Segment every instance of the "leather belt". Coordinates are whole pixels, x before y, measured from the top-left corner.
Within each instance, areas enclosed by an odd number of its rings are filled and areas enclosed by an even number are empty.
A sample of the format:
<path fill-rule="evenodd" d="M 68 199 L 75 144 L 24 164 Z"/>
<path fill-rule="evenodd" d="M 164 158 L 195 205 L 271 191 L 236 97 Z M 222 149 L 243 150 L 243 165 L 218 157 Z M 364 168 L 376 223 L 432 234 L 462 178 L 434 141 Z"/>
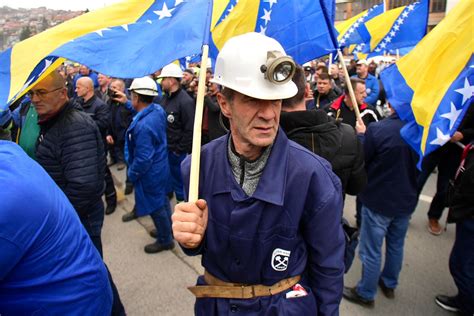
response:
<path fill-rule="evenodd" d="M 275 295 L 284 291 L 290 288 L 300 281 L 301 276 L 299 275 L 282 280 L 270 286 L 262 285 L 251 285 L 239 283 L 232 283 L 223 281 L 213 276 L 209 272 L 205 271 L 204 276 L 204 280 L 209 285 L 193 286 L 187 288 L 198 298 L 218 298 L 241 299 L 247 299 L 259 297 Z"/>

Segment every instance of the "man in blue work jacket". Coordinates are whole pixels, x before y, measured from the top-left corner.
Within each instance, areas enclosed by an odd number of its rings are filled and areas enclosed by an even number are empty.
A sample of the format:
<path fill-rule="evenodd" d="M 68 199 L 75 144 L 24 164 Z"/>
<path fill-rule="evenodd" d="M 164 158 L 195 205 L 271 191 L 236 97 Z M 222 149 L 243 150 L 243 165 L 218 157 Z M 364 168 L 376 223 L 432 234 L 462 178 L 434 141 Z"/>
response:
<path fill-rule="evenodd" d="M 341 183 L 332 171 L 328 162 L 288 139 L 279 127 L 281 100 L 294 96 L 297 92 L 296 85 L 291 81 L 296 65 L 277 41 L 261 34 L 248 33 L 231 39 L 224 45 L 217 59 L 213 82 L 224 87 L 217 96 L 223 115 L 230 120 L 230 133 L 211 142 L 202 149 L 199 200 L 177 204 L 172 218 L 174 236 L 188 255 L 202 254 L 202 263 L 206 271 L 190 289 L 197 298 L 195 308 L 196 315 L 226 315 L 230 312 L 241 315 L 337 315 L 342 293 L 344 266 L 344 239 L 341 225 L 342 205 Z M 186 158 L 182 166 L 184 181 L 189 181 L 190 158 Z"/>
<path fill-rule="evenodd" d="M 167 195 L 168 187 L 167 182 L 170 176 L 166 135 L 166 117 L 165 112 L 161 106 L 153 103 L 154 97 L 158 95 L 156 83 L 149 77 L 135 78 L 129 89 L 131 93 L 131 104 L 136 114 L 126 133 L 125 156 L 128 166 L 127 177 L 135 186 L 135 210 L 136 216 L 150 215 L 157 229 L 157 241 L 144 247 L 144 252 L 149 253 L 156 253 L 175 248 L 171 232 L 171 210 Z M 122 103 L 128 102 L 124 93 L 117 90 L 115 99 Z"/>

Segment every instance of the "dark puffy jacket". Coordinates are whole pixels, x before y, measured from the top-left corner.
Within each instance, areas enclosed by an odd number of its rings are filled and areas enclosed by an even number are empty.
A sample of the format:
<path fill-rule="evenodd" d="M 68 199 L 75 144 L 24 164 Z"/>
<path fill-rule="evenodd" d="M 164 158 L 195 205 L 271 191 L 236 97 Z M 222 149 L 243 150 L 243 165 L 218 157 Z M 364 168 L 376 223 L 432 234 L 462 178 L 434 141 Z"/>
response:
<path fill-rule="evenodd" d="M 326 112 L 322 110 L 313 110 L 309 111 L 282 112 L 280 122 L 281 126 L 289 138 L 316 154 L 324 158 L 332 164 L 333 171 L 341 180 L 343 192 L 348 194 L 355 195 L 363 190 L 367 182 L 367 176 L 364 167 L 364 159 L 362 146 L 357 137 L 353 128 L 349 125 L 338 122 L 327 116 Z"/>
<path fill-rule="evenodd" d="M 102 139 L 96 124 L 88 115 L 76 109 L 70 101 L 60 111 L 56 116 L 44 122 L 40 122 L 41 130 L 36 149 L 36 157 L 38 162 L 48 173 L 63 191 L 81 217 L 85 216 L 93 205 L 99 201 L 104 191 L 105 157 Z"/>
<path fill-rule="evenodd" d="M 195 107 L 193 99 L 181 88 L 173 93 L 164 95 L 160 103 L 166 112 L 167 116 L 167 134 L 168 148 L 169 150 L 178 154 L 191 153 L 192 145 L 193 131 Z"/>

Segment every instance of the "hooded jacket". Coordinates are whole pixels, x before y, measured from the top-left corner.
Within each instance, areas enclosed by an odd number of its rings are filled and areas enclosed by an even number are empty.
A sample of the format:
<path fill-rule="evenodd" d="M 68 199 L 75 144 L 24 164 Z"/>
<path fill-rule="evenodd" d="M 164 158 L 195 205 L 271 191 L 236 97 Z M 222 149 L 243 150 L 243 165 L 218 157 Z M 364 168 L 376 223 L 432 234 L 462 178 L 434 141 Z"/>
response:
<path fill-rule="evenodd" d="M 362 191 L 367 183 L 367 178 L 364 166 L 364 159 L 362 146 L 355 133 L 354 129 L 350 126 L 334 120 L 328 116 L 323 110 L 308 111 L 282 112 L 280 121 L 280 125 L 286 133 L 289 139 L 294 141 L 316 154 L 326 159 L 331 163 L 334 173 L 340 178 L 342 185 L 343 193 L 354 195 Z"/>

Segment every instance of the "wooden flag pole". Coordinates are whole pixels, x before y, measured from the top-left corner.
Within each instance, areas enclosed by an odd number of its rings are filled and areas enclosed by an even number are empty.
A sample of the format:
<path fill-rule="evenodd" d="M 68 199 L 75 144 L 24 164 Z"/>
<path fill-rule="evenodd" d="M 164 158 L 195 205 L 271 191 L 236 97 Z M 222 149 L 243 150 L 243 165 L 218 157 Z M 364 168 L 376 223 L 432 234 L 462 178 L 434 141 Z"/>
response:
<path fill-rule="evenodd" d="M 201 147 L 202 121 L 204 105 L 204 101 L 206 82 L 206 74 L 209 49 L 209 45 L 203 45 L 202 56 L 199 78 L 197 98 L 196 103 L 193 134 L 192 152 L 190 174 L 189 193 L 188 202 L 195 202 L 198 200 L 199 184 L 200 159 Z"/>
<path fill-rule="evenodd" d="M 361 120 L 360 116 L 360 112 L 358 106 L 353 89 L 352 85 L 351 84 L 350 79 L 347 68 L 344 61 L 344 57 L 340 49 L 338 49 L 338 56 L 340 61 L 342 65 L 343 70 L 346 83 L 346 84 L 348 88 L 351 100 L 353 105 L 353 109 L 357 120 Z"/>

